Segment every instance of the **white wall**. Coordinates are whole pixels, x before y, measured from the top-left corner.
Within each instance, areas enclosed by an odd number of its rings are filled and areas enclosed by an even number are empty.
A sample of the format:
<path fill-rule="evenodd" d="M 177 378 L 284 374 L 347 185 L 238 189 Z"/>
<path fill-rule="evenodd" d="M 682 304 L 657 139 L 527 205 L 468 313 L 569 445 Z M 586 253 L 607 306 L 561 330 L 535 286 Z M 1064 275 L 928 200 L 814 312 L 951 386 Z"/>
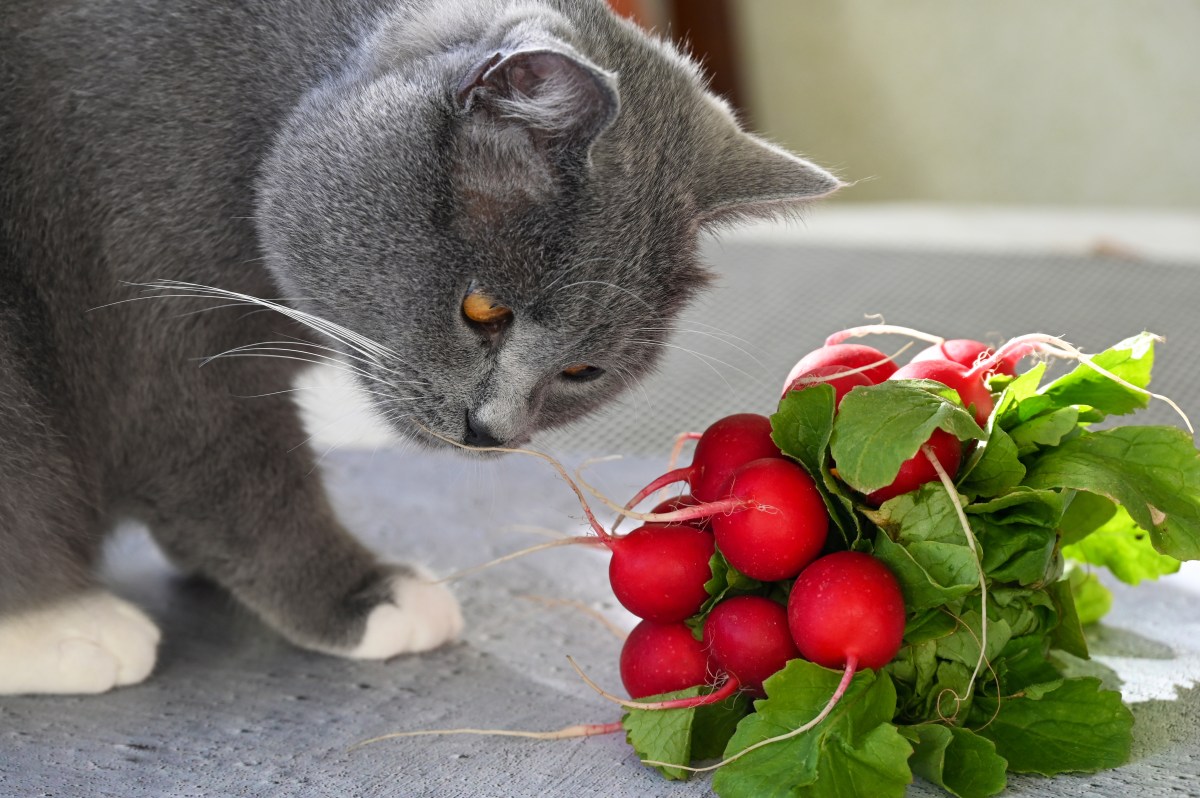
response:
<path fill-rule="evenodd" d="M 1185 0 L 739 0 L 738 31 L 754 128 L 853 179 L 870 178 L 842 194 L 839 201 L 908 200 L 1200 208 L 1200 1 Z"/>

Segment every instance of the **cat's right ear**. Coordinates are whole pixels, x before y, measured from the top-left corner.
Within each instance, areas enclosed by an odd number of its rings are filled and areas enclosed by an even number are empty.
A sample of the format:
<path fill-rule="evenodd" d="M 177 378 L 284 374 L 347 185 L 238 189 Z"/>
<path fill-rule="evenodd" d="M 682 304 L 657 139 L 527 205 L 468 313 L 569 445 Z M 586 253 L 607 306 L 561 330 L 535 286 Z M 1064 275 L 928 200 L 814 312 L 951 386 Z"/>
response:
<path fill-rule="evenodd" d="M 473 66 L 462 79 L 456 93 L 457 104 L 464 112 L 484 115 L 497 126 L 517 125 L 527 131 L 535 145 L 541 149 L 586 153 L 595 139 L 616 119 L 620 106 L 615 76 L 574 55 L 549 49 L 531 49 L 512 52 L 497 52 Z"/>

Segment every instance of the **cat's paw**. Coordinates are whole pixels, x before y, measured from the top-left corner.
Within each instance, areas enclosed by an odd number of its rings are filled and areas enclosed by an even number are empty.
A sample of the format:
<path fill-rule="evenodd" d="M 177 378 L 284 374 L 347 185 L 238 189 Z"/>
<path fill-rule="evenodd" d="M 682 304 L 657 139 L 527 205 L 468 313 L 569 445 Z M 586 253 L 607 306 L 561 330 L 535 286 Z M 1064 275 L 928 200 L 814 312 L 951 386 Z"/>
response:
<path fill-rule="evenodd" d="M 0 694 L 96 694 L 121 686 L 138 683 L 147 678 L 154 667 L 160 635 L 158 628 L 140 609 L 108 592 L 96 591 L 44 608 L 0 618 Z"/>
<path fill-rule="evenodd" d="M 369 614 L 362 639 L 352 649 L 334 652 L 352 659 L 386 659 L 400 654 L 427 651 L 456 639 L 463 629 L 463 620 L 458 601 L 444 585 L 434 583 L 434 577 L 422 569 L 413 568 L 390 577 L 391 600 L 379 604 Z"/>

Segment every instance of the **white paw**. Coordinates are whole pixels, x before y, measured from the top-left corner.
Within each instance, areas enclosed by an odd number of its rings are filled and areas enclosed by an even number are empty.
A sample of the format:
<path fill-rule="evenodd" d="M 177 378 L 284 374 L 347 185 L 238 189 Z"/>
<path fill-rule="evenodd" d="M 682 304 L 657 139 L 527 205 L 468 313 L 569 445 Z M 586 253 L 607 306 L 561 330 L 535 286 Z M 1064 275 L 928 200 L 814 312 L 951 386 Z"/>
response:
<path fill-rule="evenodd" d="M 354 659 L 386 659 L 400 654 L 426 651 L 456 639 L 463 629 L 463 621 L 458 601 L 444 585 L 432 583 L 434 577 L 421 569 L 413 569 L 412 575 L 399 575 L 392 577 L 392 603 L 383 603 L 376 607 L 368 617 L 364 635 L 359 644 L 350 650 L 336 653 Z"/>
<path fill-rule="evenodd" d="M 160 632 L 153 622 L 138 608 L 108 592 L 96 591 L 47 607 L 0 619 L 0 694 L 52 693 L 57 694 L 101 693 L 118 686 L 134 684 L 144 680 L 154 668 Z"/>

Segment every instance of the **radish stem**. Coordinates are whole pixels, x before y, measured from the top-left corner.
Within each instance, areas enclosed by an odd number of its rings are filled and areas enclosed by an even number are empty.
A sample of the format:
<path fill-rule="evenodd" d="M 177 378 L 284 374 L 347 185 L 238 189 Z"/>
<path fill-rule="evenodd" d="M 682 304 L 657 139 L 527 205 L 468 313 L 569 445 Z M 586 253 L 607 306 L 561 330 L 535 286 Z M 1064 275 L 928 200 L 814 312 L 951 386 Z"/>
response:
<path fill-rule="evenodd" d="M 602 697 L 625 708 L 656 711 L 660 710 L 692 708 L 717 703 L 729 697 L 739 690 L 741 686 L 737 679 L 728 673 L 722 686 L 710 694 L 689 698 L 683 698 L 657 702 L 641 702 L 621 698 L 604 690 L 586 674 L 572 657 L 568 656 L 568 662 L 584 682 Z"/>
<path fill-rule="evenodd" d="M 652 760 L 642 760 L 642 764 L 680 769 L 692 772 L 705 772 L 712 771 L 731 763 L 755 750 L 771 744 L 798 736 L 810 730 L 822 722 L 838 704 L 848 688 L 857 669 L 858 661 L 857 657 L 851 655 L 847 660 L 839 685 L 827 704 L 816 717 L 802 726 L 787 733 L 766 739 L 752 745 L 716 764 L 704 767 L 692 767 Z"/>
<path fill-rule="evenodd" d="M 640 513 L 618 505 L 586 481 L 582 474 L 583 469 L 592 464 L 602 460 L 592 459 L 583 463 L 576 471 L 575 478 L 584 489 L 606 506 L 623 516 L 649 523 L 670 523 L 710 517 L 719 513 L 731 513 L 748 509 L 771 511 L 773 508 L 750 501 L 738 499 L 727 499 L 699 504 L 664 513 Z"/>
<path fill-rule="evenodd" d="M 924 444 L 920 449 L 937 473 L 953 505 L 973 556 L 973 561 L 977 570 L 981 594 L 981 626 L 979 643 L 980 647 L 979 657 L 969 682 L 965 697 L 951 691 L 957 703 L 955 713 L 955 717 L 963 704 L 969 699 L 974 689 L 974 685 L 986 659 L 986 648 L 988 636 L 987 597 L 986 577 L 982 564 L 977 542 L 969 523 L 956 488 L 952 480 L 928 446 Z"/>

